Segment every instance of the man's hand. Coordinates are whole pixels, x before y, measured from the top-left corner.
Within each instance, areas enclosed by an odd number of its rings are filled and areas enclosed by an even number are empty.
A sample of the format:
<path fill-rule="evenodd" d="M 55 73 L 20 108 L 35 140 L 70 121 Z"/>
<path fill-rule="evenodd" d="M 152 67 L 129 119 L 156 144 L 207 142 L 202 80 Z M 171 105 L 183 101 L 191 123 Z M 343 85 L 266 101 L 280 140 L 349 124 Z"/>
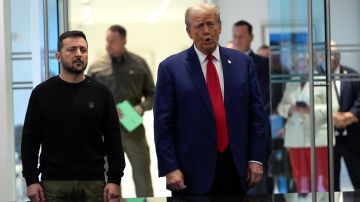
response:
<path fill-rule="evenodd" d="M 141 116 L 144 112 L 143 108 L 139 105 L 135 105 L 134 108 Z"/>
<path fill-rule="evenodd" d="M 250 187 L 251 187 L 260 182 L 262 178 L 263 174 L 263 168 L 261 164 L 253 162 L 249 162 L 248 167 L 247 181 L 249 186 Z"/>
<path fill-rule="evenodd" d="M 173 191 L 178 191 L 186 188 L 186 185 L 184 185 L 184 178 L 182 172 L 178 169 L 171 172 L 166 175 L 166 182 L 167 188 Z"/>
<path fill-rule="evenodd" d="M 27 195 L 30 200 L 30 201 L 35 202 L 45 201 L 44 193 L 42 188 L 40 184 L 38 183 L 34 183 L 36 184 L 32 184 L 27 187 Z"/>
<path fill-rule="evenodd" d="M 123 114 L 122 114 L 121 110 L 117 109 L 117 113 L 120 120 L 121 119 L 123 118 Z"/>
<path fill-rule="evenodd" d="M 143 108 L 139 105 L 135 105 L 134 107 L 135 111 L 137 111 L 139 115 L 142 115 L 144 112 Z M 123 114 L 122 114 L 121 110 L 117 109 L 117 113 L 120 120 L 121 119 L 123 118 Z"/>
<path fill-rule="evenodd" d="M 344 128 L 353 123 L 358 121 L 358 118 L 351 112 L 335 112 L 333 115 L 333 120 L 335 127 L 340 128 Z"/>
<path fill-rule="evenodd" d="M 120 202 L 121 198 L 122 198 L 121 196 L 120 189 L 119 185 L 118 185 L 114 183 L 107 183 L 104 189 L 104 190 L 103 196 L 104 202 Z"/>
<path fill-rule="evenodd" d="M 346 127 L 351 124 L 357 122 L 358 122 L 358 118 L 351 112 L 344 112 L 343 114 L 345 118 L 345 123 Z"/>
<path fill-rule="evenodd" d="M 290 116 L 295 113 L 309 113 L 310 111 L 310 107 L 307 105 L 303 107 L 295 106 L 297 105 L 292 105 L 289 110 L 289 114 L 288 115 Z"/>

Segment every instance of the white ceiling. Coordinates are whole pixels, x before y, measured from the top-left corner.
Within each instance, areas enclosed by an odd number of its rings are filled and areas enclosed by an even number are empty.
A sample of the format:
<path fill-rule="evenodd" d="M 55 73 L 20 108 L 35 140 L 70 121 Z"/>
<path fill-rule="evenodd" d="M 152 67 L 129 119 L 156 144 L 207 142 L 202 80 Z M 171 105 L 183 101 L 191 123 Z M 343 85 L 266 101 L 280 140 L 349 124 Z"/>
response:
<path fill-rule="evenodd" d="M 162 3 L 166 2 L 169 4 L 156 20 L 156 22 L 184 21 L 184 14 L 187 7 L 195 3 L 204 2 L 201 0 L 86 0 L 90 2 L 85 4 L 84 5 L 83 0 L 69 0 L 69 18 L 71 23 L 78 24 L 94 23 L 92 24 L 103 23 L 109 24 L 114 23 L 120 23 L 124 21 L 129 22 L 148 22 L 150 18 Z M 84 6 L 88 6 L 91 14 L 87 19 L 83 11 Z"/>

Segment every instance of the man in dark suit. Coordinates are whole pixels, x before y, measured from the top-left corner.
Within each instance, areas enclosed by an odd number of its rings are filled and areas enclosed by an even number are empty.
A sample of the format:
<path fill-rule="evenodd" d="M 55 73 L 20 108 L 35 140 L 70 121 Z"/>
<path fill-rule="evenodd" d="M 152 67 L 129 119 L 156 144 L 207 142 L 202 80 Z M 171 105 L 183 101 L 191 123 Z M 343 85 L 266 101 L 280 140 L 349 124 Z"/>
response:
<path fill-rule="evenodd" d="M 270 85 L 269 78 L 269 59 L 261 56 L 257 54 L 255 54 L 251 48 L 251 43 L 254 37 L 253 34 L 253 29 L 252 25 L 248 22 L 244 20 L 241 20 L 235 23 L 234 23 L 232 31 L 233 35 L 233 48 L 249 56 L 253 59 L 255 65 L 263 96 L 265 108 L 268 116 L 270 113 L 270 108 L 269 83 Z"/>
<path fill-rule="evenodd" d="M 266 162 L 265 139 L 265 116 L 262 95 L 256 73 L 256 69 L 251 58 L 237 51 L 225 48 L 218 45 L 219 36 L 221 32 L 221 23 L 219 11 L 216 6 L 208 4 L 198 4 L 188 8 L 185 15 L 186 29 L 189 36 L 195 43 L 188 49 L 169 57 L 160 63 L 154 100 L 154 117 L 155 143 L 158 160 L 159 176 L 166 176 L 167 188 L 173 191 L 173 195 L 243 195 L 247 188 L 259 182 L 262 177 L 263 167 Z"/>
<path fill-rule="evenodd" d="M 233 39 L 233 48 L 251 57 L 254 61 L 261 89 L 263 96 L 263 101 L 265 106 L 266 116 L 269 117 L 270 115 L 270 92 L 269 88 L 270 84 L 269 77 L 269 59 L 256 54 L 255 54 L 251 48 L 251 43 L 254 37 L 253 34 L 253 29 L 252 25 L 248 22 L 244 20 L 240 20 L 234 24 L 232 29 Z M 267 172 L 265 172 L 265 176 L 261 182 L 253 188 L 248 190 L 247 194 L 263 194 L 268 192 L 272 194 L 272 180 L 267 177 Z M 270 124 L 267 120 L 266 131 L 267 158 L 271 157 L 270 156 L 271 150 L 271 135 Z M 264 170 L 267 171 L 267 169 Z"/>
<path fill-rule="evenodd" d="M 340 64 L 340 51 L 334 46 L 332 46 L 331 65 L 331 70 L 333 74 L 341 75 L 341 80 L 334 81 L 333 87 L 334 87 L 336 93 L 332 96 L 337 96 L 337 100 L 339 105 L 339 112 L 333 112 L 333 121 L 335 128 L 336 140 L 334 150 L 334 164 L 335 190 L 340 192 L 340 173 L 341 157 L 343 157 L 352 183 L 355 190 L 360 190 L 360 174 L 359 170 L 360 164 L 360 149 L 359 145 L 360 139 L 359 133 L 360 129 L 360 124 L 359 120 L 360 116 L 360 89 L 359 74 L 353 69 Z M 325 73 L 324 68 L 320 68 L 320 73 Z M 352 78 L 357 80 L 353 81 L 348 80 Z M 334 41 L 331 45 L 335 45 Z"/>

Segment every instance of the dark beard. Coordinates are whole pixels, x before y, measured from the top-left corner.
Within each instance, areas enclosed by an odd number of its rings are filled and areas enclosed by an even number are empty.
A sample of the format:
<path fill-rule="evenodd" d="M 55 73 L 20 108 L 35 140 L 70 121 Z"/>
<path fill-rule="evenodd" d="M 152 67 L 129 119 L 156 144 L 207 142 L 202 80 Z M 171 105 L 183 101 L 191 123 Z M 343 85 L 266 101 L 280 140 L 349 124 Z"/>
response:
<path fill-rule="evenodd" d="M 87 65 L 87 63 L 84 63 L 82 68 L 80 69 L 77 68 L 71 65 L 72 66 L 65 64 L 63 64 L 63 68 L 70 73 L 78 75 L 82 74 L 85 70 Z"/>

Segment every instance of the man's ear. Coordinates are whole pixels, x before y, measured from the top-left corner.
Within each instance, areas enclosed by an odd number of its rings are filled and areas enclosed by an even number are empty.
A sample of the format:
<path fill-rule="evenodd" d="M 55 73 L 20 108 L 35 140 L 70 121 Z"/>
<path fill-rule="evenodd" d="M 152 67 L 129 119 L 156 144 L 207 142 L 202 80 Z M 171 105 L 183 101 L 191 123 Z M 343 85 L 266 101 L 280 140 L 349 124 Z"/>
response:
<path fill-rule="evenodd" d="M 193 39 L 190 32 L 190 27 L 189 29 L 187 26 L 186 31 L 190 39 Z"/>
<path fill-rule="evenodd" d="M 123 45 L 125 46 L 127 42 L 127 38 L 124 39 L 124 44 Z"/>
<path fill-rule="evenodd" d="M 56 52 L 56 54 L 55 55 L 58 62 L 61 62 L 61 56 L 60 52 Z"/>

